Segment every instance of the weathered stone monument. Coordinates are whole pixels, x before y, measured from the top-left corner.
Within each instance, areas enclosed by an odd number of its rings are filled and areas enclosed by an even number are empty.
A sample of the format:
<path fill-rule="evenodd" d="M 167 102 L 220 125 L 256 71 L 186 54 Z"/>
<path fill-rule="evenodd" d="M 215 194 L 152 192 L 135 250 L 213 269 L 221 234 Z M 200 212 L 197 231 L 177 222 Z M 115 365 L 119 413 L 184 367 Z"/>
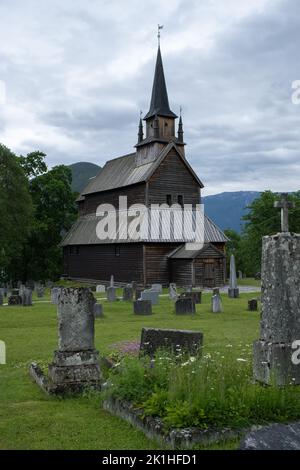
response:
<path fill-rule="evenodd" d="M 139 300 L 141 297 L 141 293 L 142 293 L 144 289 L 141 287 L 136 287 L 135 290 L 135 300 Z"/>
<path fill-rule="evenodd" d="M 39 298 L 43 298 L 44 296 L 44 288 L 43 286 L 39 286 L 40 287 L 37 287 L 36 291 L 38 299 Z"/>
<path fill-rule="evenodd" d="M 233 254 L 232 254 L 230 258 L 230 283 L 228 291 L 228 296 L 231 298 L 238 298 L 239 296 L 239 290 L 237 286 L 237 280 L 235 262 L 235 258 Z"/>
<path fill-rule="evenodd" d="M 61 289 L 62 288 L 57 287 L 53 287 L 51 290 L 51 303 L 56 305 L 58 304 L 59 296 Z"/>
<path fill-rule="evenodd" d="M 195 314 L 196 312 L 195 302 L 194 302 L 193 298 L 189 297 L 185 297 L 183 298 L 178 298 L 175 303 L 175 313 L 178 314 Z"/>
<path fill-rule="evenodd" d="M 150 289 L 145 289 L 141 294 L 141 300 L 150 300 L 152 305 L 157 305 L 159 302 L 159 295 L 157 291 Z"/>
<path fill-rule="evenodd" d="M 116 287 L 114 285 L 114 277 L 115 276 L 111 275 L 110 284 L 110 286 L 108 287 L 106 292 L 107 296 L 107 300 L 111 302 L 117 301 L 116 300 Z"/>
<path fill-rule="evenodd" d="M 175 353 L 183 353 L 185 352 L 193 356 L 201 353 L 201 348 L 203 345 L 203 333 L 187 330 L 165 329 L 147 328 L 142 328 L 140 348 L 141 353 L 148 355 L 153 356 L 158 349 L 165 348 L 174 352 Z"/>
<path fill-rule="evenodd" d="M 212 313 L 220 313 L 223 311 L 222 304 L 222 300 L 220 295 L 218 294 L 216 294 L 212 296 L 211 301 L 211 309 Z"/>
<path fill-rule="evenodd" d="M 176 285 L 175 283 L 170 283 L 169 288 L 169 298 L 172 300 L 177 300 L 178 296 Z"/>
<path fill-rule="evenodd" d="M 130 286 L 128 285 L 123 288 L 123 301 L 132 301 L 133 299 L 133 288 Z"/>
<path fill-rule="evenodd" d="M 95 319 L 96 318 L 102 318 L 103 316 L 103 308 L 102 304 L 95 303 L 93 309 Z"/>
<path fill-rule="evenodd" d="M 33 363 L 30 368 L 30 374 L 43 389 L 49 393 L 60 394 L 67 394 L 80 393 L 87 387 L 99 388 L 101 378 L 98 353 L 95 349 L 94 344 L 94 310 L 95 298 L 88 288 L 63 288 L 60 293 L 58 305 L 58 316 L 59 334 L 58 349 L 54 354 L 54 360 L 49 366 L 49 378 L 46 377 L 36 363 Z"/>
<path fill-rule="evenodd" d="M 22 300 L 22 306 L 24 307 L 28 306 L 32 306 L 32 290 L 28 288 L 25 288 L 22 292 L 21 296 Z"/>
<path fill-rule="evenodd" d="M 262 309 L 260 339 L 254 343 L 254 378 L 258 381 L 268 384 L 274 381 L 279 385 L 284 385 L 289 383 L 300 384 L 300 367 L 294 359 L 293 343 L 300 339 L 300 234 L 290 233 L 288 225 L 288 209 L 294 206 L 288 201 L 287 194 L 283 194 L 280 202 L 275 205 L 282 209 L 281 220 L 281 233 L 271 236 L 263 237 L 262 246 Z"/>
<path fill-rule="evenodd" d="M 152 304 L 150 300 L 144 300 L 141 299 L 134 301 L 134 314 L 139 315 L 152 315 Z"/>
<path fill-rule="evenodd" d="M 96 288 L 96 293 L 105 293 L 105 285 L 97 285 Z"/>
<path fill-rule="evenodd" d="M 109 286 L 107 289 L 106 293 L 107 295 L 107 299 L 109 302 L 113 302 L 116 301 L 116 288 L 114 287 Z"/>
<path fill-rule="evenodd" d="M 21 305 L 22 303 L 22 298 L 19 294 L 19 289 L 12 289 L 11 293 L 8 298 L 8 304 L 9 306 L 16 305 Z"/>
<path fill-rule="evenodd" d="M 252 299 L 248 300 L 248 310 L 251 311 L 257 311 L 258 309 L 258 300 L 256 299 Z"/>

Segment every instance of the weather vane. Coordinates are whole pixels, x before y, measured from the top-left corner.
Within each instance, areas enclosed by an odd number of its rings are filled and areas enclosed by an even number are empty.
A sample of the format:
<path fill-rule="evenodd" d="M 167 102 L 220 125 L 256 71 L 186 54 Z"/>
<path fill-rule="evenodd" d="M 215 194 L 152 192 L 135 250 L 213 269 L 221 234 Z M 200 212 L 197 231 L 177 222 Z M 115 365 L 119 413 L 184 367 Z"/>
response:
<path fill-rule="evenodd" d="M 163 25 L 158 24 L 158 35 L 157 33 L 158 40 L 158 44 L 160 47 L 160 30 L 163 29 Z"/>
<path fill-rule="evenodd" d="M 182 106 L 180 104 L 180 117 L 182 114 Z"/>
<path fill-rule="evenodd" d="M 142 116 L 143 112 L 144 111 L 140 110 L 140 119 Z"/>

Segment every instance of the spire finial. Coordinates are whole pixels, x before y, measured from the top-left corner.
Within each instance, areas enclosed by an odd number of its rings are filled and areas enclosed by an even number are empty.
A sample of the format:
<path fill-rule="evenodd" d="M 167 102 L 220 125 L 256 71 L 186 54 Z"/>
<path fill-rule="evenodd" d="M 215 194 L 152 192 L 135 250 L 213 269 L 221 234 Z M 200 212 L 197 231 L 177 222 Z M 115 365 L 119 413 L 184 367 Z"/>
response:
<path fill-rule="evenodd" d="M 158 24 L 158 32 L 157 36 L 158 40 L 158 47 L 160 47 L 160 30 L 163 29 L 163 25 Z"/>
<path fill-rule="evenodd" d="M 180 118 L 182 115 L 182 106 L 180 104 Z"/>

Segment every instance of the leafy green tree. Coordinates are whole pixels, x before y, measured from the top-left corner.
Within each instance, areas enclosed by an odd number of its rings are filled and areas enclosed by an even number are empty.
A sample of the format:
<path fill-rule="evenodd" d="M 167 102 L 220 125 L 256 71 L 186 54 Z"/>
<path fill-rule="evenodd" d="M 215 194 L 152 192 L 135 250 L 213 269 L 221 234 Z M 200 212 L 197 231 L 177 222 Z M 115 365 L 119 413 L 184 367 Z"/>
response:
<path fill-rule="evenodd" d="M 40 151 L 33 151 L 35 152 L 28 153 L 26 157 L 22 156 L 22 154 L 19 158 L 19 161 L 24 171 L 26 176 L 30 179 L 30 178 L 35 177 L 47 172 L 47 166 L 44 160 L 46 156 L 46 154 Z"/>
<path fill-rule="evenodd" d="M 225 229 L 227 230 L 224 230 L 225 235 L 229 238 L 229 242 L 227 242 L 226 251 L 226 259 L 227 273 L 229 276 L 230 258 L 232 254 L 235 256 L 236 266 L 237 270 L 241 270 L 242 272 L 244 271 L 244 267 L 243 260 L 241 254 L 241 235 L 234 230 L 230 229 Z"/>
<path fill-rule="evenodd" d="M 63 271 L 62 262 L 62 250 L 59 244 L 61 242 L 63 234 L 70 228 L 76 217 L 77 213 L 75 205 L 75 195 L 72 191 L 71 186 L 72 178 L 70 169 L 64 165 L 60 165 L 53 168 L 46 173 L 36 177 L 30 181 L 30 191 L 34 206 L 34 222 L 30 237 L 28 239 L 24 252 L 24 257 L 23 268 L 25 277 L 44 280 L 47 279 L 55 279 L 59 277 Z"/>
<path fill-rule="evenodd" d="M 274 234 L 281 231 L 280 210 L 274 207 L 274 202 L 280 198 L 279 194 L 269 191 L 265 191 L 256 199 L 252 203 L 249 207 L 249 211 L 244 217 L 245 223 L 240 244 L 240 252 L 244 267 L 248 275 L 252 275 L 261 270 L 262 238 L 264 236 Z M 296 208 L 290 211 L 290 230 L 296 232 L 300 232 L 300 192 L 289 195 L 289 199 L 295 203 Z"/>
<path fill-rule="evenodd" d="M 17 156 L 6 147 L 0 143 L 0 247 L 0 277 L 5 278 L 17 278 L 18 274 L 16 270 L 22 255 L 22 249 L 24 241 L 29 234 L 33 220 L 32 217 L 33 210 L 31 197 L 29 193 L 28 181 L 20 164 Z"/>

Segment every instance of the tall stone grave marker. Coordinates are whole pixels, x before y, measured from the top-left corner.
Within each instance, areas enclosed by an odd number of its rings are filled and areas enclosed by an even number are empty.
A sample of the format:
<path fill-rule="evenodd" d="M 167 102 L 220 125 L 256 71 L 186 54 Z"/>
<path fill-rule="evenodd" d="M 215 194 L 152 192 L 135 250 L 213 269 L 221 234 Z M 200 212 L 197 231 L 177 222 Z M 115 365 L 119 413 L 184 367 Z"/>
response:
<path fill-rule="evenodd" d="M 32 290 L 28 288 L 25 288 L 22 292 L 21 296 L 22 300 L 22 306 L 26 307 L 27 306 L 32 306 Z"/>
<path fill-rule="evenodd" d="M 262 310 L 260 334 L 260 339 L 254 343 L 254 379 L 268 385 L 273 379 L 279 385 L 284 385 L 289 383 L 300 384 L 300 367 L 294 359 L 294 354 L 295 341 L 300 340 L 300 234 L 289 233 L 288 224 L 288 209 L 294 206 L 287 201 L 287 194 L 283 194 L 280 202 L 275 205 L 282 209 L 282 222 L 281 226 L 282 232 L 272 236 L 263 237 L 262 246 Z"/>
<path fill-rule="evenodd" d="M 230 283 L 228 291 L 228 296 L 231 298 L 235 298 L 239 297 L 239 290 L 237 286 L 237 280 L 235 263 L 235 259 L 233 253 L 230 258 Z"/>
<path fill-rule="evenodd" d="M 54 360 L 49 366 L 49 382 L 45 385 L 45 379 L 35 363 L 32 364 L 30 370 L 31 376 L 44 388 L 50 393 L 58 394 L 79 393 L 88 387 L 99 388 L 101 378 L 98 353 L 95 349 L 94 344 L 94 310 L 95 298 L 88 288 L 62 288 L 59 298 L 58 309 L 58 320 L 59 330 L 58 349 L 54 354 Z"/>
<path fill-rule="evenodd" d="M 211 301 L 211 309 L 212 313 L 221 313 L 223 309 L 222 306 L 222 300 L 220 294 L 216 294 L 212 296 Z"/>

